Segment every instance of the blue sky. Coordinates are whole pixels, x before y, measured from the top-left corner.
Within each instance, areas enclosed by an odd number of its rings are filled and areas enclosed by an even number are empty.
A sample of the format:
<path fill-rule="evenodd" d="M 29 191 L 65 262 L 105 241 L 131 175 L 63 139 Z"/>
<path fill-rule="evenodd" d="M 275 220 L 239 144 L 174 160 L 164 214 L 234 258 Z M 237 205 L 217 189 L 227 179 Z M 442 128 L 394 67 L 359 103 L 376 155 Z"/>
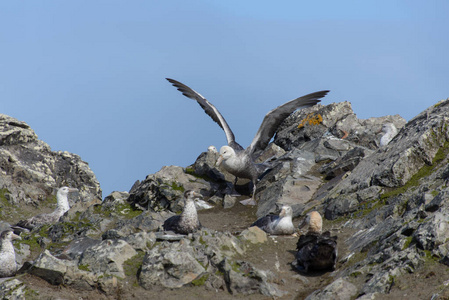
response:
<path fill-rule="evenodd" d="M 448 1 L 199 1 L 0 1 L 0 112 L 28 123 L 53 150 L 64 150 L 80 155 L 96 174 L 106 196 L 114 190 L 128 191 L 134 182 L 156 172 L 164 165 L 189 166 L 210 144 L 219 147 L 227 143 L 223 132 L 193 101 L 184 97 L 163 78 L 168 77 L 181 81 L 201 93 L 221 111 L 235 133 L 237 141 L 245 147 L 250 143 L 264 116 L 271 109 L 301 95 L 324 89 L 332 90 L 322 103 L 350 101 L 359 118 L 377 117 L 392 114 L 399 114 L 408 120 L 437 101 L 449 97 L 449 27 L 447 23 Z"/>

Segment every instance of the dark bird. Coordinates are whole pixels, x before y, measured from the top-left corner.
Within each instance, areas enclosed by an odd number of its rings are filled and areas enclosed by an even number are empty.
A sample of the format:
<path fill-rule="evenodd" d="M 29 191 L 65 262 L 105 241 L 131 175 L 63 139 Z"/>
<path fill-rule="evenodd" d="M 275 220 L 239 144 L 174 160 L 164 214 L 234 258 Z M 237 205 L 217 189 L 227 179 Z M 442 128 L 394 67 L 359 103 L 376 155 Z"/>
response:
<path fill-rule="evenodd" d="M 12 241 L 16 239 L 22 239 L 17 235 L 13 231 L 9 229 L 4 231 L 0 235 L 0 277 L 6 277 L 13 276 L 17 269 L 15 253 L 14 247 Z"/>
<path fill-rule="evenodd" d="M 318 212 L 312 212 L 307 215 L 306 219 L 309 226 L 309 230 L 305 235 L 301 235 L 297 243 L 297 248 L 296 259 L 292 264 L 300 271 L 306 273 L 312 271 L 334 270 L 336 265 L 337 257 L 338 253 L 337 248 L 337 236 L 331 236 L 329 230 L 321 234 L 321 226 L 314 226 L 317 224 L 322 224 L 321 217 Z"/>
<path fill-rule="evenodd" d="M 201 195 L 191 190 L 187 190 L 184 194 L 184 207 L 183 212 L 179 215 L 173 216 L 164 221 L 163 228 L 166 231 L 173 231 L 180 234 L 187 234 L 195 232 L 202 227 L 198 219 L 197 211 L 195 205 L 195 201 L 194 201 L 196 197 L 201 197 Z"/>
<path fill-rule="evenodd" d="M 273 214 L 267 215 L 259 219 L 250 226 L 256 226 L 260 228 L 269 234 L 276 235 L 289 235 L 294 233 L 295 229 L 292 222 L 292 212 L 293 214 L 292 208 L 288 205 L 283 205 L 280 212 L 278 216 Z"/>
<path fill-rule="evenodd" d="M 70 208 L 68 200 L 68 194 L 71 192 L 75 192 L 79 189 L 66 187 L 61 187 L 58 191 L 56 196 L 57 200 L 57 208 L 53 212 L 49 213 L 40 214 L 32 217 L 26 220 L 21 220 L 14 226 L 12 228 L 20 230 L 21 227 L 26 229 L 31 230 L 35 227 L 40 226 L 46 224 L 53 224 L 59 221 L 60 217 L 64 215 Z"/>
<path fill-rule="evenodd" d="M 206 113 L 224 130 L 227 140 L 228 146 L 223 146 L 220 150 L 220 156 L 217 161 L 217 165 L 222 164 L 224 169 L 236 177 L 234 187 L 238 177 L 252 180 L 253 188 L 252 198 L 241 202 L 246 205 L 256 205 L 255 199 L 256 185 L 258 179 L 267 169 L 267 165 L 254 163 L 258 153 L 264 150 L 274 135 L 279 125 L 292 113 L 298 109 L 312 106 L 321 101 L 320 98 L 324 97 L 329 91 L 321 91 L 309 94 L 290 101 L 268 112 L 264 118 L 251 144 L 245 149 L 235 141 L 234 135 L 226 121 L 214 105 L 207 100 L 201 95 L 187 86 L 173 79 L 165 78 L 185 96 L 197 101 Z"/>

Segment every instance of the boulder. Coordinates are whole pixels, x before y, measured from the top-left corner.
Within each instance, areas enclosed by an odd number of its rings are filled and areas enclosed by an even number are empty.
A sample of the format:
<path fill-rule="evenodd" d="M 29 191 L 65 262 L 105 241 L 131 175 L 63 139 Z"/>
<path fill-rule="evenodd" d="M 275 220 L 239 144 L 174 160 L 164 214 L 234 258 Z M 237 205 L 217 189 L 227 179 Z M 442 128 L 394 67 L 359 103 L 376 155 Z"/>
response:
<path fill-rule="evenodd" d="M 21 281 L 15 278 L 0 278 L 0 299 L 4 299 L 25 300 L 26 298 L 27 289 L 25 284 Z"/>
<path fill-rule="evenodd" d="M 184 191 L 189 190 L 194 190 L 206 197 L 211 197 L 218 188 L 219 185 L 213 182 L 206 181 L 205 179 L 186 173 L 184 168 L 173 166 L 164 167 L 157 173 L 150 175 L 143 181 L 136 185 L 131 189 L 128 201 L 136 207 L 140 209 L 150 209 L 154 211 L 159 211 L 167 209 L 176 212 L 181 210 L 183 203 L 182 199 Z"/>
<path fill-rule="evenodd" d="M 307 297 L 306 300 L 325 300 L 329 299 L 342 300 L 348 300 L 352 299 L 356 296 L 358 291 L 357 287 L 353 284 L 347 279 L 339 278 L 321 290 L 317 290 Z"/>
<path fill-rule="evenodd" d="M 81 256 L 78 264 L 84 266 L 96 274 L 109 274 L 117 277 L 124 278 L 125 276 L 123 267 L 123 263 L 137 254 L 136 250 L 126 242 L 123 240 L 105 240 L 100 243 L 86 249 Z"/>
<path fill-rule="evenodd" d="M 146 289 L 150 289 L 155 285 L 161 285 L 168 288 L 179 288 L 193 281 L 201 276 L 206 271 L 204 267 L 197 261 L 192 253 L 194 250 L 186 243 L 168 243 L 166 242 L 152 249 L 145 255 L 139 277 L 139 284 Z"/>

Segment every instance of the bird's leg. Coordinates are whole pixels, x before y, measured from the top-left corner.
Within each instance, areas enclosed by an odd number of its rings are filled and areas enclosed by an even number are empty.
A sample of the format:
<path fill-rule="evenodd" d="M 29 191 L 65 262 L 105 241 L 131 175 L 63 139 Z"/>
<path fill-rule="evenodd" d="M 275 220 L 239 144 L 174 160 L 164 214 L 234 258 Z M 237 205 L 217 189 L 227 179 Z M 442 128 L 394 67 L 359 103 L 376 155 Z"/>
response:
<path fill-rule="evenodd" d="M 254 179 L 253 181 L 253 190 L 252 197 L 249 199 L 244 200 L 240 201 L 241 204 L 246 205 L 257 205 L 256 200 L 255 202 L 256 187 L 256 183 Z"/>
<path fill-rule="evenodd" d="M 231 194 L 229 195 L 236 197 L 238 197 L 242 195 L 236 191 L 236 187 L 235 189 L 238 179 L 237 175 L 236 177 L 235 175 L 235 180 L 233 185 L 232 187 Z"/>

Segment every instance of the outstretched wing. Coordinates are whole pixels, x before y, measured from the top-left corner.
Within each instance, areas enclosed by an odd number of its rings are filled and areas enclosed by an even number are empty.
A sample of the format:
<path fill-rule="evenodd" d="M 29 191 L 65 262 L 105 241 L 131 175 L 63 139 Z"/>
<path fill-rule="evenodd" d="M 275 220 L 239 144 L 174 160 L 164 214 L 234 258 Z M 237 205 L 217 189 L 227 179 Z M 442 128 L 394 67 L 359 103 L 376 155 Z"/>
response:
<path fill-rule="evenodd" d="M 236 143 L 234 135 L 232 131 L 227 123 L 223 117 L 213 104 L 212 104 L 207 100 L 200 94 L 189 87 L 175 80 L 169 78 L 165 78 L 174 86 L 185 96 L 192 99 L 197 101 L 200 106 L 202 107 L 206 114 L 210 116 L 212 119 L 214 121 L 224 130 L 227 140 L 229 146 L 234 147 L 238 145 L 237 148 L 241 149 L 242 147 Z"/>
<path fill-rule="evenodd" d="M 323 97 L 330 91 L 325 90 L 306 95 L 290 101 L 274 109 L 267 113 L 250 146 L 246 150 L 249 155 L 251 155 L 256 151 L 260 150 L 264 150 L 270 141 L 277 129 L 280 124 L 292 113 L 299 108 L 303 108 L 312 106 L 316 104 L 322 100 L 319 99 Z"/>

